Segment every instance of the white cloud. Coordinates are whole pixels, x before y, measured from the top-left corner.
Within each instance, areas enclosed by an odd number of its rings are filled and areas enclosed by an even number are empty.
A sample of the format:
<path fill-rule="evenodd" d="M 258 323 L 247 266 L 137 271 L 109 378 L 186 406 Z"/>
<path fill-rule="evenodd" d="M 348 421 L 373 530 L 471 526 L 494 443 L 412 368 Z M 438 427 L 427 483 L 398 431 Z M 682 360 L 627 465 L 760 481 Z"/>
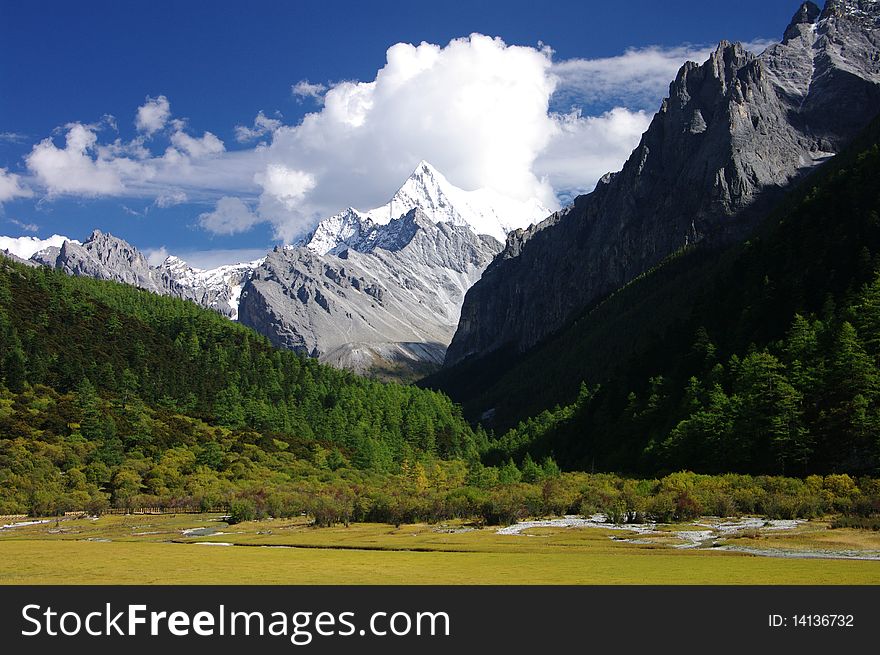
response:
<path fill-rule="evenodd" d="M 272 133 L 279 128 L 282 124 L 281 120 L 267 117 L 261 109 L 255 118 L 253 127 L 249 127 L 242 125 L 237 125 L 235 128 L 236 139 L 239 143 L 243 143 L 255 140 Z"/>
<path fill-rule="evenodd" d="M 164 262 L 170 254 L 165 246 L 162 246 L 158 248 L 148 248 L 143 250 L 148 262 L 151 266 L 158 266 Z"/>
<path fill-rule="evenodd" d="M 173 190 L 166 193 L 163 193 L 158 196 L 154 202 L 156 206 L 163 209 L 184 203 L 188 200 L 187 194 L 179 190 L 175 191 Z"/>
<path fill-rule="evenodd" d="M 383 204 L 422 158 L 434 164 L 452 183 L 465 189 L 488 188 L 517 200 L 536 199 L 549 207 L 591 188 L 603 173 L 620 169 L 685 59 L 704 60 L 711 48 L 702 46 L 630 49 L 619 56 L 593 60 L 554 61 L 551 49 L 508 45 L 499 39 L 476 34 L 443 45 L 398 43 L 387 50 L 385 63 L 372 80 L 339 82 L 328 87 L 303 80 L 291 89 L 297 97 L 321 100 L 320 107 L 289 127 L 259 111 L 252 126 L 236 126 L 236 140 L 244 142 L 271 136 L 271 142 L 229 152 L 215 133 L 190 134 L 185 121 L 172 117 L 167 97 L 149 98 L 137 111 L 138 138 L 97 143 L 98 126 L 75 123 L 67 126 L 67 143 L 62 149 L 46 138 L 25 159 L 33 176 L 25 182 L 52 195 L 122 195 L 152 199 L 158 208 L 190 202 L 216 202 L 216 209 L 201 214 L 198 221 L 209 232 L 234 235 L 264 221 L 272 224 L 276 237 L 289 242 L 323 218 L 349 205 L 365 209 Z M 169 140 L 168 146 L 155 144 L 159 130 Z M 767 42 L 755 42 L 747 47 L 759 51 Z"/>
<path fill-rule="evenodd" d="M 58 148 L 49 137 L 35 145 L 26 159 L 27 166 L 50 195 L 73 194 L 86 196 L 115 195 L 121 194 L 124 190 L 120 174 L 125 171 L 131 173 L 140 165 L 127 158 L 107 159 L 92 156 L 96 149 L 97 136 L 95 126 L 74 123 L 69 125 L 64 148 Z"/>
<path fill-rule="evenodd" d="M 119 138 L 107 144 L 98 143 L 98 132 L 103 126 L 78 123 L 66 125 L 65 147 L 58 147 L 50 137 L 35 145 L 24 159 L 35 183 L 43 188 L 50 199 L 56 196 L 71 195 L 88 197 L 117 196 L 153 198 L 159 207 L 166 207 L 193 199 L 187 192 L 191 191 L 195 199 L 216 198 L 224 193 L 255 193 L 260 188 L 252 181 L 258 156 L 255 151 L 219 162 L 213 161 L 226 151 L 223 142 L 209 131 L 199 138 L 186 133 L 184 122 L 173 120 L 169 146 L 161 156 L 155 156 L 147 148 L 142 136 L 125 143 Z"/>
<path fill-rule="evenodd" d="M 553 116 L 557 129 L 548 145 L 535 162 L 535 170 L 547 178 L 553 187 L 570 198 L 578 194 L 591 191 L 601 176 L 618 168 L 638 144 L 641 136 L 650 123 L 651 115 L 644 111 L 634 112 L 622 107 L 617 107 L 599 116 L 582 117 L 578 111 Z"/>
<path fill-rule="evenodd" d="M 171 142 L 178 150 L 194 158 L 198 158 L 221 153 L 225 150 L 224 144 L 220 139 L 210 132 L 205 131 L 201 138 L 196 138 L 184 132 L 182 128 L 178 128 L 171 136 Z"/>
<path fill-rule="evenodd" d="M 779 42 L 780 41 L 777 39 L 757 38 L 749 41 L 742 42 L 743 47 L 748 51 L 756 55 L 761 54 L 766 48 Z"/>
<path fill-rule="evenodd" d="M 31 190 L 21 185 L 21 177 L 16 174 L 8 172 L 6 168 L 0 168 L 0 203 L 19 198 L 29 197 L 33 195 Z"/>
<path fill-rule="evenodd" d="M 307 80 L 302 80 L 291 87 L 291 93 L 301 101 L 306 98 L 310 98 L 318 102 L 322 102 L 323 96 L 327 89 L 326 85 L 319 83 L 311 83 Z"/>
<path fill-rule="evenodd" d="M 14 238 L 12 237 L 0 236 L 0 250 L 6 250 L 23 259 L 28 259 L 36 253 L 48 247 L 61 247 L 65 241 L 69 240 L 76 244 L 81 242 L 68 239 L 67 237 L 55 234 L 46 239 L 40 239 L 36 237 L 26 236 Z"/>
<path fill-rule="evenodd" d="M 487 187 L 519 199 L 536 197 L 546 204 L 554 204 L 552 189 L 532 172 L 532 163 L 554 134 L 555 123 L 548 113 L 549 100 L 555 86 L 549 50 L 507 45 L 502 40 L 476 34 L 452 41 L 446 47 L 425 43 L 415 46 L 399 42 L 387 50 L 386 63 L 371 82 L 340 82 L 325 92 L 323 109 L 307 115 L 299 125 L 278 129 L 266 154 L 269 163 L 312 174 L 316 184 L 298 201 L 284 203 L 284 212 L 264 193 L 259 211 L 274 224 L 277 236 L 288 239 L 319 217 L 345 206 L 370 207 L 384 203 L 421 159 L 429 160 L 453 183 L 466 189 Z"/>
<path fill-rule="evenodd" d="M 241 199 L 234 197 L 223 197 L 217 203 L 214 211 L 203 213 L 199 216 L 199 223 L 207 231 L 217 235 L 230 235 L 248 231 L 255 225 L 262 222 L 261 218 L 254 214 Z"/>
<path fill-rule="evenodd" d="M 155 98 L 147 96 L 145 104 L 138 108 L 135 120 L 135 125 L 138 131 L 150 136 L 164 128 L 171 116 L 170 105 L 168 100 L 163 94 Z"/>
<path fill-rule="evenodd" d="M 292 210 L 296 208 L 304 195 L 314 188 L 316 183 L 315 178 L 312 174 L 302 171 L 292 169 L 280 164 L 270 164 L 265 171 L 255 176 L 255 181 L 262 186 L 265 194 L 282 204 L 287 209 Z"/>
<path fill-rule="evenodd" d="M 35 233 L 39 231 L 39 226 L 33 223 L 27 223 L 10 217 L 9 222 L 18 227 L 23 231 L 28 232 Z"/>
<path fill-rule="evenodd" d="M 656 111 L 661 101 L 668 93 L 669 84 L 673 81 L 682 65 L 687 61 L 704 62 L 718 45 L 700 44 L 687 44 L 674 47 L 651 46 L 627 49 L 623 54 L 606 58 L 586 59 L 576 58 L 553 63 L 552 72 L 560 80 L 553 101 L 555 106 L 566 108 L 573 105 L 601 105 L 609 107 L 624 106 L 633 109 Z M 776 41 L 764 39 L 757 39 L 742 44 L 746 50 L 758 54 Z"/>
<path fill-rule="evenodd" d="M 560 106 L 567 106 L 575 104 L 606 104 L 657 110 L 661 99 L 667 94 L 669 85 L 685 61 L 704 61 L 715 48 L 708 46 L 685 46 L 666 48 L 655 46 L 628 49 L 622 54 L 614 57 L 591 59 L 571 59 L 554 63 L 552 71 L 560 80 L 554 103 Z"/>
<path fill-rule="evenodd" d="M 148 213 L 149 207 L 147 207 L 143 210 L 139 211 L 131 208 L 122 203 L 121 208 L 123 212 L 131 216 L 143 217 Z"/>
<path fill-rule="evenodd" d="M 0 132 L 0 142 L 15 143 L 21 143 L 27 141 L 27 135 L 21 133 L 13 132 Z"/>

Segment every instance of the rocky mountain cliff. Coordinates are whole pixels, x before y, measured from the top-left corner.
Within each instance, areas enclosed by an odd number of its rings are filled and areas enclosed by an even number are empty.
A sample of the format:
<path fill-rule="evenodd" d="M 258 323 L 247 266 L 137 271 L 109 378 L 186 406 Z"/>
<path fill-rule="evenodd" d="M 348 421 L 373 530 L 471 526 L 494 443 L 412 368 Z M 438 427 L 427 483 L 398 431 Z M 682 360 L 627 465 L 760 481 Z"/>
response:
<path fill-rule="evenodd" d="M 501 247 L 507 228 L 521 228 L 548 214 L 538 202 L 516 202 L 488 190 L 465 191 L 456 187 L 427 162 L 421 162 L 387 205 L 365 212 L 350 208 L 325 220 L 297 244 L 277 248 L 261 260 L 203 271 L 172 255 L 159 266 L 151 266 L 144 255 L 128 242 L 97 230 L 83 243 L 57 236 L 51 240 L 9 239 L 9 245 L 25 254 L 44 244 L 29 260 L 70 274 L 126 283 L 155 293 L 189 300 L 254 328 L 280 347 L 298 350 L 341 368 L 390 377 L 415 378 L 439 366 L 457 325 L 463 297 Z"/>
<path fill-rule="evenodd" d="M 239 321 L 268 336 L 276 346 L 299 350 L 333 365 L 360 373 L 407 379 L 421 376 L 442 364 L 446 349 L 457 326 L 463 297 L 502 246 L 507 230 L 526 226 L 548 214 L 546 209 L 535 201 L 516 202 L 485 189 L 465 191 L 451 184 L 440 172 L 423 160 L 386 205 L 364 212 L 351 207 L 321 222 L 315 229 L 296 244 L 274 250 L 242 288 Z"/>
<path fill-rule="evenodd" d="M 563 326 L 569 319 L 683 247 L 699 242 L 724 243 L 748 234 L 762 214 L 793 179 L 835 154 L 880 111 L 880 4 L 874 0 L 829 0 L 822 11 L 812 2 L 802 4 L 780 42 L 756 57 L 737 44 L 722 42 L 706 63 L 685 63 L 670 87 L 669 95 L 621 171 L 604 177 L 593 191 L 536 226 L 509 234 L 505 247 L 466 296 L 460 322 L 446 357 L 447 366 L 509 345 L 523 351 Z"/>
<path fill-rule="evenodd" d="M 239 321 L 268 336 L 275 345 L 304 352 L 336 366 L 364 373 L 411 376 L 441 364 L 456 325 L 463 296 L 502 245 L 490 236 L 477 236 L 468 227 L 432 221 L 417 207 L 402 217 L 384 226 L 375 227 L 358 249 L 346 246 L 321 255 L 308 247 L 280 248 L 271 253 L 243 287 Z"/>
<path fill-rule="evenodd" d="M 118 282 L 132 285 L 160 295 L 166 295 L 191 301 L 234 319 L 238 317 L 238 297 L 245 279 L 259 262 L 222 267 L 208 271 L 192 268 L 176 257 L 169 257 L 159 266 L 151 266 L 144 255 L 136 248 L 127 242 L 110 234 L 95 230 L 84 243 L 65 239 L 60 247 L 50 246 L 34 254 L 29 261 L 61 270 L 68 274 Z"/>

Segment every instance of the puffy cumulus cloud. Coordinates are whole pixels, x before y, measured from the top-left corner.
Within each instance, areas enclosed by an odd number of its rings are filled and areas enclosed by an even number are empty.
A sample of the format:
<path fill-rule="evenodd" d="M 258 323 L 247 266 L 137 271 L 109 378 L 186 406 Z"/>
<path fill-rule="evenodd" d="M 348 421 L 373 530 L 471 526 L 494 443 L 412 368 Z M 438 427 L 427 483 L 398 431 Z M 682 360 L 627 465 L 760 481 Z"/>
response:
<path fill-rule="evenodd" d="M 308 192 L 315 187 L 316 181 L 314 175 L 307 172 L 291 169 L 281 164 L 271 164 L 266 167 L 265 171 L 256 175 L 255 180 L 263 189 L 265 194 L 275 200 L 288 209 L 294 209 Z"/>
<path fill-rule="evenodd" d="M 194 137 L 184 132 L 182 124 L 178 124 L 177 128 L 171 136 L 171 143 L 178 151 L 165 152 L 173 159 L 178 157 L 183 153 L 193 158 L 198 158 L 218 154 L 224 152 L 225 147 L 222 141 L 212 133 L 207 131 L 199 138 Z"/>
<path fill-rule="evenodd" d="M 320 102 L 323 100 L 323 94 L 327 91 L 327 86 L 321 83 L 311 83 L 307 80 L 302 80 L 291 87 L 291 92 L 300 102 L 304 99 L 311 99 Z"/>
<path fill-rule="evenodd" d="M 244 143 L 258 139 L 271 134 L 282 125 L 282 121 L 278 119 L 267 117 L 261 109 L 254 120 L 253 127 L 241 125 L 236 125 L 235 130 L 236 140 L 240 143 Z"/>
<path fill-rule="evenodd" d="M 196 198 L 218 197 L 217 189 L 224 189 L 228 192 L 256 192 L 259 187 L 252 181 L 256 166 L 252 152 L 247 163 L 235 158 L 216 164 L 210 160 L 226 152 L 223 142 L 209 131 L 198 137 L 187 134 L 184 121 L 171 120 L 170 144 L 161 156 L 154 155 L 147 147 L 143 135 L 127 142 L 118 138 L 108 143 L 98 143 L 98 131 L 114 126 L 106 119 L 100 124 L 73 123 L 66 126 L 65 143 L 61 148 L 49 137 L 35 145 L 24 159 L 33 181 L 44 189 L 49 198 L 64 195 L 91 197 L 107 196 L 152 197 L 158 207 L 167 207 L 187 201 L 190 190 Z"/>
<path fill-rule="evenodd" d="M 296 98 L 319 100 L 317 108 L 293 126 L 259 112 L 252 126 L 236 126 L 236 139 L 241 143 L 260 140 L 254 147 L 229 151 L 214 133 L 188 131 L 186 122 L 172 116 L 167 97 L 149 98 L 137 111 L 138 136 L 131 141 L 113 140 L 98 144 L 97 127 L 78 123 L 67 126 L 65 147 L 59 147 L 49 138 L 35 145 L 25 161 L 33 177 L 24 180 L 30 187 L 46 189 L 47 194 L 126 195 L 149 198 L 160 208 L 188 202 L 217 203 L 214 209 L 198 216 L 201 227 L 215 234 L 236 234 L 263 222 L 271 223 L 276 238 L 289 242 L 323 218 L 349 205 L 366 210 L 384 204 L 422 159 L 431 162 L 454 184 L 466 190 L 487 188 L 516 200 L 536 200 L 551 208 L 592 187 L 603 173 L 620 169 L 684 60 L 704 60 L 712 48 L 699 46 L 633 48 L 616 57 L 554 61 L 551 48 L 509 45 L 497 38 L 475 34 L 442 45 L 397 43 L 387 50 L 385 63 L 371 80 L 320 84 L 303 80 L 291 88 Z M 4 172 L 0 189 L 26 188 Z M 757 51 L 766 43 L 754 42 L 746 46 Z"/>
<path fill-rule="evenodd" d="M 601 176 L 618 168 L 638 144 L 641 136 L 650 123 L 651 115 L 643 111 L 631 111 L 620 106 L 601 115 L 583 117 L 579 111 L 554 115 L 556 130 L 548 145 L 535 162 L 535 170 L 546 178 L 566 201 L 578 194 L 590 191 Z"/>
<path fill-rule="evenodd" d="M 24 198 L 32 196 L 32 191 L 22 185 L 20 176 L 16 174 L 8 172 L 7 168 L 0 168 L 0 203 L 12 200 L 18 198 Z"/>
<path fill-rule="evenodd" d="M 171 117 L 170 104 L 168 100 L 163 94 L 155 98 L 147 96 L 145 104 L 138 108 L 135 120 L 135 125 L 138 131 L 150 136 L 163 129 Z"/>
<path fill-rule="evenodd" d="M 230 235 L 248 231 L 255 225 L 263 221 L 239 198 L 226 196 L 217 201 L 215 209 L 211 212 L 202 213 L 199 217 L 199 223 L 203 229 L 213 234 L 220 235 Z"/>
<path fill-rule="evenodd" d="M 286 242 L 290 242 L 297 236 L 311 227 L 319 216 L 316 212 L 310 213 L 303 211 L 303 199 L 317 184 L 315 176 L 307 172 L 288 168 L 280 164 L 274 163 L 268 165 L 265 170 L 255 175 L 255 180 L 263 190 L 259 200 L 258 211 L 261 217 L 273 223 L 276 237 Z"/>
<path fill-rule="evenodd" d="M 27 167 L 47 190 L 50 195 L 73 194 L 86 196 L 119 195 L 125 190 L 122 181 L 122 173 L 134 174 L 139 165 L 136 161 L 126 158 L 105 159 L 95 154 L 97 139 L 96 126 L 73 123 L 68 126 L 64 147 L 60 148 L 48 137 L 35 146 L 26 157 Z"/>
<path fill-rule="evenodd" d="M 277 129 L 265 156 L 271 163 L 314 175 L 314 186 L 298 200 L 283 203 L 285 212 L 272 216 L 279 203 L 266 201 L 268 189 L 264 192 L 259 211 L 273 222 L 278 236 L 286 239 L 317 218 L 349 205 L 367 208 L 384 203 L 422 158 L 429 161 L 445 174 L 452 183 L 466 189 L 487 187 L 517 199 L 537 198 L 547 205 L 554 205 L 553 190 L 531 170 L 537 154 L 547 145 L 557 128 L 547 109 L 555 86 L 550 50 L 508 45 L 499 39 L 476 34 L 451 41 L 446 47 L 425 43 L 416 46 L 400 42 L 387 50 L 385 65 L 371 82 L 340 82 L 325 92 L 322 110 L 307 115 L 299 125 Z"/>

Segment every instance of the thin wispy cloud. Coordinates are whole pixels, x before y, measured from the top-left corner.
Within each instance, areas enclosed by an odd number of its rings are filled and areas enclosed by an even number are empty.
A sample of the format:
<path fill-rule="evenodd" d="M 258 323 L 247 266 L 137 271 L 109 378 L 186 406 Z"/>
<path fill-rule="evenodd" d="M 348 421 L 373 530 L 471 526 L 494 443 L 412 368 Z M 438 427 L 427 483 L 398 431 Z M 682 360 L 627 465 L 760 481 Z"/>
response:
<path fill-rule="evenodd" d="M 14 218 L 8 218 L 8 222 L 16 226 L 20 229 L 26 232 L 35 233 L 39 231 L 39 226 L 34 223 L 27 223 Z"/>
<path fill-rule="evenodd" d="M 240 143 L 245 143 L 259 139 L 270 135 L 282 125 L 280 118 L 271 118 L 266 116 L 261 109 L 255 118 L 252 126 L 236 125 L 235 130 L 236 140 Z"/>
<path fill-rule="evenodd" d="M 202 213 L 199 217 L 199 225 L 209 232 L 220 235 L 230 235 L 245 232 L 249 230 L 261 221 L 241 199 L 234 197 L 223 197 L 217 203 L 214 211 Z"/>
<path fill-rule="evenodd" d="M 291 87 L 292 94 L 300 101 L 307 99 L 311 99 L 317 102 L 323 102 L 323 97 L 329 87 L 321 83 L 311 83 L 307 80 L 302 80 Z"/>
<path fill-rule="evenodd" d="M 23 143 L 27 142 L 28 138 L 26 134 L 14 132 L 0 132 L 0 142 L 13 143 Z"/>
<path fill-rule="evenodd" d="M 670 82 L 674 79 L 682 65 L 687 61 L 704 62 L 718 45 L 706 44 L 684 44 L 676 47 L 651 46 L 628 49 L 620 55 L 604 58 L 584 59 L 576 58 L 553 63 L 552 73 L 558 77 L 559 81 L 553 100 L 554 106 L 566 109 L 572 106 L 615 106 L 654 111 L 658 108 L 661 100 L 667 95 Z M 742 44 L 748 51 L 758 54 L 777 41 L 764 39 L 756 39 Z"/>

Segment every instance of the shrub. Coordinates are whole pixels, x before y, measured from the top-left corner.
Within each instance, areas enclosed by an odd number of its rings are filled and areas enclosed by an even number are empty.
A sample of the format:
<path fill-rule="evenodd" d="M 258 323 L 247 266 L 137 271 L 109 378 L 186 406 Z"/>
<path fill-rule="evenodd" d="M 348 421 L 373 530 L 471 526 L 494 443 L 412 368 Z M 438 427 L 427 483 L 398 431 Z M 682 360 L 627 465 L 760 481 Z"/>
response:
<path fill-rule="evenodd" d="M 831 529 L 850 528 L 865 530 L 880 531 L 880 518 L 854 517 L 839 517 L 832 522 L 830 526 Z"/>
<path fill-rule="evenodd" d="M 656 495 L 648 499 L 646 509 L 647 517 L 654 521 L 662 523 L 669 523 L 674 519 L 676 510 L 676 505 L 674 496 L 668 492 L 664 492 Z"/>
<path fill-rule="evenodd" d="M 695 519 L 703 514 L 703 510 L 696 498 L 687 492 L 681 492 L 675 500 L 675 519 L 683 521 Z"/>
<path fill-rule="evenodd" d="M 234 524 L 247 521 L 253 521 L 256 517 L 256 505 L 253 500 L 246 498 L 239 498 L 230 502 L 229 509 L 229 523 Z"/>

